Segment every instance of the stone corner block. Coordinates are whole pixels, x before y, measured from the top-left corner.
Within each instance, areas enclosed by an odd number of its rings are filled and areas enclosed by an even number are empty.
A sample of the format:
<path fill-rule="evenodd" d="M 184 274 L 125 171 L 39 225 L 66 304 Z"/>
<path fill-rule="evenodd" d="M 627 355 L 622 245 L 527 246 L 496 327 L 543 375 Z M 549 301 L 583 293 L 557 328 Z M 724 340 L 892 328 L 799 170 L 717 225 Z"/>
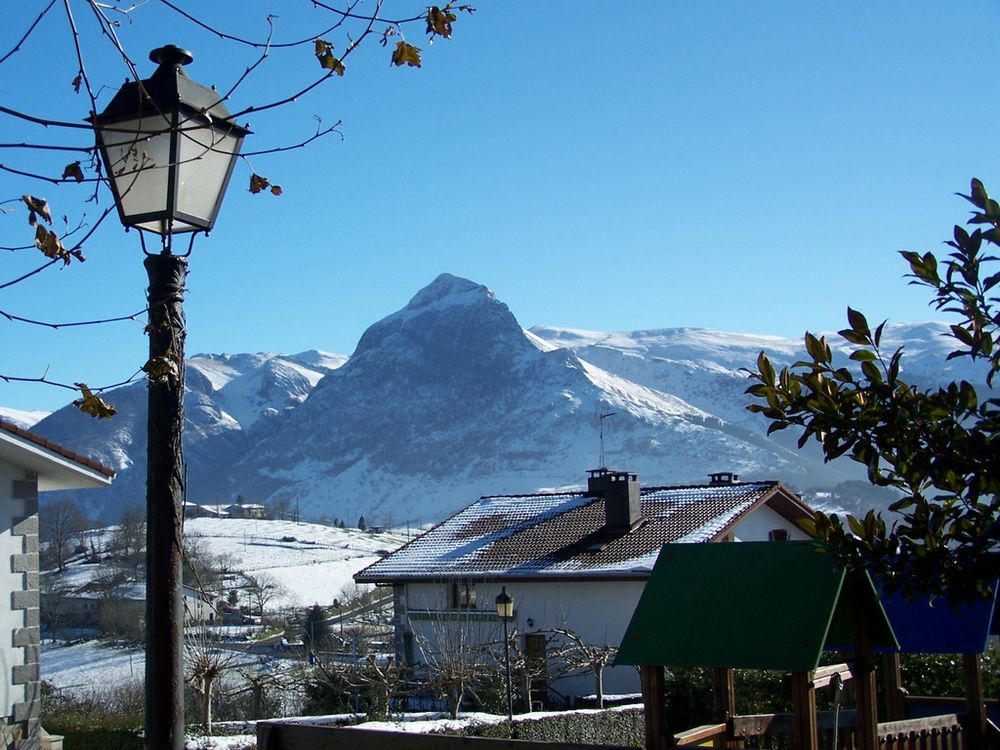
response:
<path fill-rule="evenodd" d="M 36 645 L 40 643 L 40 628 L 36 626 L 31 626 L 27 627 L 17 628 L 13 630 L 12 638 L 14 647 L 22 647 Z"/>
<path fill-rule="evenodd" d="M 16 665 L 11 668 L 11 682 L 16 685 L 24 685 L 31 682 L 37 682 L 40 677 L 39 663 L 30 663 L 28 664 Z"/>
<path fill-rule="evenodd" d="M 11 605 L 12 609 L 21 610 L 32 608 L 38 608 L 40 604 L 39 590 L 26 590 L 24 591 L 13 591 L 11 597 Z"/>

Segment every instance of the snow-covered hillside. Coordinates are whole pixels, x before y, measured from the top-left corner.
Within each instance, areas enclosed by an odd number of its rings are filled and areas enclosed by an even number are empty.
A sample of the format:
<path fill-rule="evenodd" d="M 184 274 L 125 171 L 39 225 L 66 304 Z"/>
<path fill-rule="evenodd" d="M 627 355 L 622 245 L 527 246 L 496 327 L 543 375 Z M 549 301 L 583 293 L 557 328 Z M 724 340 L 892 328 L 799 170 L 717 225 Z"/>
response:
<path fill-rule="evenodd" d="M 286 414 L 300 405 L 323 377 L 344 363 L 346 357 L 313 350 L 294 355 L 258 354 L 222 355 L 200 354 L 187 359 L 185 405 L 185 455 L 189 476 L 188 498 L 193 502 L 230 502 L 242 489 L 226 470 Z M 109 522 L 117 519 L 123 507 L 144 502 L 146 436 L 145 432 L 146 384 L 136 383 L 105 394 L 119 411 L 112 420 L 95 420 L 68 405 L 36 424 L 33 431 L 91 457 L 118 472 L 112 487 L 101 493 L 84 492 L 77 495 L 91 513 Z"/>
<path fill-rule="evenodd" d="M 329 606 L 335 599 L 348 600 L 358 588 L 352 578 L 355 573 L 407 542 L 407 535 L 394 532 L 373 533 L 354 529 L 344 529 L 304 522 L 239 519 L 198 518 L 186 520 L 184 531 L 186 543 L 195 545 L 216 556 L 224 556 L 235 561 L 239 570 L 250 575 L 265 574 L 277 584 L 278 593 L 268 606 L 276 608 L 292 607 L 303 608 L 318 603 Z"/>
<path fill-rule="evenodd" d="M 826 465 L 815 451 L 797 451 L 791 433 L 766 437 L 766 422 L 747 412 L 746 373 L 763 349 L 778 366 L 805 358 L 801 340 L 682 327 L 614 333 L 540 327 L 525 332 L 513 314 L 486 286 L 443 273 L 398 311 L 368 327 L 350 359 L 314 351 L 293 355 L 198 355 L 188 360 L 185 446 L 191 501 L 203 503 L 229 502 L 239 493 L 253 503 L 281 498 L 297 503 L 305 517 L 367 518 L 382 525 L 436 521 L 485 494 L 531 492 L 540 488 L 579 485 L 601 459 L 599 415 L 614 413 L 604 421 L 606 464 L 637 472 L 645 485 L 701 482 L 709 472 L 734 471 L 746 479 L 779 479 L 794 487 L 824 488 L 861 475 L 856 465 L 843 459 Z M 77 494 L 93 512 L 113 520 L 124 505 L 143 501 L 145 388 L 140 383 L 110 394 L 120 411 L 115 419 L 99 423 L 68 407 L 37 423 L 37 432 L 115 468 L 119 473 L 111 488 Z M 945 360 L 949 343 L 944 323 L 887 325 L 883 342 L 904 347 L 903 372 L 921 386 L 963 377 L 981 383 L 968 360 Z M 849 347 L 830 335 L 837 357 L 848 365 Z"/>
<path fill-rule="evenodd" d="M 353 574 L 403 545 L 409 539 L 405 533 L 386 531 L 377 533 L 304 522 L 272 520 L 199 518 L 185 520 L 184 533 L 185 545 L 196 549 L 203 559 L 225 560 L 226 568 L 236 574 L 230 585 L 240 585 L 240 579 L 246 576 L 261 577 L 276 584 L 275 594 L 267 604 L 268 609 L 304 608 L 317 603 L 330 606 L 334 599 L 347 600 L 364 588 L 354 583 Z M 62 573 L 48 572 L 44 574 L 45 586 L 74 589 L 83 586 L 108 571 L 107 564 L 86 563 L 78 558 L 72 561 Z M 88 545 L 92 542 L 99 549 L 107 546 L 116 531 L 115 526 L 82 534 Z M 142 595 L 138 584 L 136 596 Z"/>
<path fill-rule="evenodd" d="M 0 419 L 4 420 L 24 429 L 29 429 L 38 422 L 48 416 L 50 412 L 30 410 L 28 411 L 2 407 L 0 407 Z"/>

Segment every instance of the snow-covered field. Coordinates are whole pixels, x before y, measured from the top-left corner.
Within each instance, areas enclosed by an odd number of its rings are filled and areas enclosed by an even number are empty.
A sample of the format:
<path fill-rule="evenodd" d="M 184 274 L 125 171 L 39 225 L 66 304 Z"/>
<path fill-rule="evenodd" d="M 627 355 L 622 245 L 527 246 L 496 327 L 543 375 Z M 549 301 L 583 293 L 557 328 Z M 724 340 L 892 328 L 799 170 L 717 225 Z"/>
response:
<path fill-rule="evenodd" d="M 390 531 L 376 534 L 356 529 L 341 529 L 314 523 L 273 520 L 198 518 L 185 520 L 184 532 L 185 542 L 209 556 L 225 559 L 228 569 L 272 580 L 276 585 L 276 594 L 268 603 L 268 609 L 311 606 L 316 603 L 328 606 L 337 598 L 343 600 L 363 589 L 352 581 L 354 574 L 407 542 L 407 534 Z M 84 585 L 105 570 L 107 566 L 75 563 L 58 576 L 61 583 L 75 587 Z M 114 527 L 91 533 L 97 546 L 106 544 L 114 532 Z"/>
<path fill-rule="evenodd" d="M 83 692 L 102 685 L 120 684 L 133 679 L 142 681 L 145 667 L 145 655 L 143 649 L 105 646 L 95 639 L 71 644 L 46 642 L 42 644 L 40 662 L 42 679 L 59 689 Z"/>
<path fill-rule="evenodd" d="M 343 529 L 303 522 L 268 520 L 199 518 L 185 521 L 184 534 L 186 540 L 213 555 L 228 557 L 237 562 L 235 567 L 249 575 L 265 574 L 277 582 L 279 593 L 268 606 L 275 607 L 305 607 L 316 603 L 330 605 L 335 598 L 344 598 L 359 589 L 352 578 L 355 573 L 407 542 L 406 534 L 390 532 L 376 534 L 355 529 Z"/>

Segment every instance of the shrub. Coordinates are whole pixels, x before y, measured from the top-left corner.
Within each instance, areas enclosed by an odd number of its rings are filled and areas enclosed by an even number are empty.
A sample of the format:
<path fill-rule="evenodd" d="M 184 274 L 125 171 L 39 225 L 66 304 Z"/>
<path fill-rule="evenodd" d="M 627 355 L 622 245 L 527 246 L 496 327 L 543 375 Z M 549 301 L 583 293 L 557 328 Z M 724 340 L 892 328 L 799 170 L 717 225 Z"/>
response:
<path fill-rule="evenodd" d="M 960 697 L 965 695 L 965 687 L 963 669 L 963 656 L 958 654 L 905 654 L 901 661 L 902 685 L 910 695 L 925 696 L 947 696 Z M 982 658 L 982 666 L 985 695 L 993 697 L 1000 695 L 1000 646 L 994 641 L 989 646 Z"/>
<path fill-rule="evenodd" d="M 591 745 L 615 745 L 629 747 L 644 747 L 644 715 L 642 709 L 612 710 L 601 711 L 569 712 L 530 719 L 518 719 L 515 715 L 514 734 L 518 740 L 559 742 Z M 505 721 L 497 724 L 473 724 L 460 732 L 468 736 L 506 738 L 508 729 Z"/>
<path fill-rule="evenodd" d="M 42 682 L 42 719 L 47 732 L 65 737 L 65 746 L 79 750 L 141 750 L 143 744 L 137 733 L 144 723 L 143 697 L 144 693 L 142 681 L 137 679 L 94 687 L 83 693 L 66 693 L 55 690 L 50 683 Z"/>

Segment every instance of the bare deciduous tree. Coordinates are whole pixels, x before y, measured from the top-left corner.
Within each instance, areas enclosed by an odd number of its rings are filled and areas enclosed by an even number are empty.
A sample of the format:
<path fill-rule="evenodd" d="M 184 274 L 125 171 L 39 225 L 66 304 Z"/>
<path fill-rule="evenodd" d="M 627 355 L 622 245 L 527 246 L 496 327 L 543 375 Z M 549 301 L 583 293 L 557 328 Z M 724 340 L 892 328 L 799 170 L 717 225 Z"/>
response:
<path fill-rule="evenodd" d="M 281 495 L 270 500 L 268 504 L 268 514 L 272 519 L 281 520 L 288 519 L 291 515 L 291 501 L 287 496 Z"/>
<path fill-rule="evenodd" d="M 129 642 L 139 642 L 144 636 L 140 614 L 142 608 L 141 600 L 129 596 L 129 588 L 135 583 L 124 569 L 117 568 L 109 568 L 93 579 L 91 586 L 98 594 L 97 611 L 97 620 L 101 629 L 115 641 L 122 638 Z"/>
<path fill-rule="evenodd" d="M 414 632 L 414 640 L 419 649 L 429 685 L 438 697 L 445 702 L 452 718 L 457 718 L 462 704 L 468 694 L 480 700 L 476 687 L 486 676 L 496 676 L 499 665 L 493 645 L 502 641 L 497 622 L 481 619 L 475 611 L 444 610 L 431 620 L 429 632 L 422 630 Z"/>
<path fill-rule="evenodd" d="M 213 692 L 216 686 L 228 672 L 232 671 L 243 656 L 241 652 L 229 649 L 224 649 L 211 642 L 207 635 L 207 628 L 192 629 L 185 633 L 185 679 L 199 698 L 200 718 L 207 734 L 212 735 L 212 708 Z"/>
<path fill-rule="evenodd" d="M 303 680 L 301 674 L 277 672 L 259 668 L 239 668 L 237 671 L 251 693 L 251 719 L 256 720 L 265 718 L 265 710 L 266 698 L 276 691 L 282 694 L 302 690 Z"/>
<path fill-rule="evenodd" d="M 266 573 L 248 574 L 244 573 L 248 596 L 259 616 L 263 618 L 266 606 L 279 594 L 279 588 L 275 579 Z"/>
<path fill-rule="evenodd" d="M 140 506 L 132 504 L 124 508 L 117 526 L 113 528 L 110 545 L 112 554 L 122 562 L 126 564 L 140 563 L 145 551 L 146 529 L 146 520 L 144 511 Z"/>
<path fill-rule="evenodd" d="M 65 614 L 68 594 L 72 591 L 73 587 L 64 577 L 52 573 L 41 576 L 40 585 L 40 617 L 43 623 L 48 627 L 53 641 L 57 639 L 59 626 Z"/>
<path fill-rule="evenodd" d="M 67 558 L 71 552 L 73 540 L 85 529 L 85 518 L 75 500 L 71 498 L 63 498 L 42 504 L 39 514 L 39 539 L 46 544 L 46 556 L 53 562 L 60 573 L 64 570 Z"/>
<path fill-rule="evenodd" d="M 524 635 L 515 628 L 510 628 L 508 634 L 508 643 L 511 666 L 512 682 L 521 700 L 520 704 L 525 712 L 530 711 L 538 683 L 556 678 L 565 672 L 565 663 L 563 659 L 566 649 L 566 645 L 563 639 L 553 632 L 537 632 L 526 635 L 536 636 L 544 639 L 544 656 L 528 653 Z M 503 650 L 503 641 L 502 636 L 496 644 L 491 644 L 491 651 L 498 663 L 502 664 L 506 656 Z"/>
<path fill-rule="evenodd" d="M 595 682 L 595 691 L 598 708 L 604 708 L 603 671 L 611 665 L 618 651 L 617 646 L 607 644 L 601 645 L 589 643 L 578 634 L 568 629 L 557 629 L 552 632 L 568 640 L 570 647 L 563 652 L 563 658 L 570 669 L 588 671 L 593 675 Z"/>
<path fill-rule="evenodd" d="M 309 688 L 316 695 L 338 693 L 338 702 L 349 703 L 357 710 L 362 702 L 370 720 L 385 720 L 390 718 L 393 701 L 409 693 L 408 670 L 393 660 L 384 661 L 372 652 L 362 662 L 353 662 L 321 659 L 315 662 L 312 675 L 306 678 L 310 683 Z"/>
<path fill-rule="evenodd" d="M 405 691 L 407 670 L 395 660 L 381 663 L 376 654 L 370 653 L 366 658 L 366 663 L 353 670 L 350 677 L 353 682 L 363 687 L 368 699 L 368 717 L 373 720 L 386 720 L 390 718 L 393 700 L 402 697 Z"/>

